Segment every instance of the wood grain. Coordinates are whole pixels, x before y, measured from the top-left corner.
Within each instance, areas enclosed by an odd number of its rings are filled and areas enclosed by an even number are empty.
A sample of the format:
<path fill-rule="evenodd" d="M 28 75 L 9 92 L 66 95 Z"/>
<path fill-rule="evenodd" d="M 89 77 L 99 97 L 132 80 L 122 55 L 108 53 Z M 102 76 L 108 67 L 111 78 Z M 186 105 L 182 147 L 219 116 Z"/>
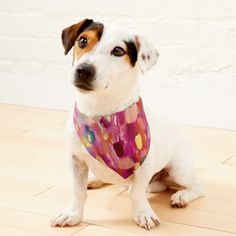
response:
<path fill-rule="evenodd" d="M 152 207 L 162 220 L 160 227 L 148 232 L 137 227 L 131 220 L 131 209 L 126 186 L 108 185 L 100 189 L 88 191 L 88 195 L 83 222 L 78 226 L 66 228 L 49 228 L 49 222 L 52 217 L 66 207 L 70 199 L 71 193 L 70 186 L 71 182 L 67 170 L 65 155 L 66 151 L 63 138 L 65 125 L 68 113 L 60 111 L 25 107 L 0 104 L 0 184 L 1 188 L 0 199 L 0 235 L 9 236 L 15 235 L 34 236 L 46 235 L 67 236 L 71 235 L 80 236 L 95 236 L 122 235 L 126 236 L 143 235 L 201 235 L 228 236 L 236 234 L 236 158 L 236 132 L 231 131 L 181 125 L 179 127 L 189 138 L 198 157 L 198 174 L 205 188 L 205 197 L 191 203 L 185 209 L 172 209 L 168 203 L 172 192 L 168 191 L 157 194 L 147 194 Z"/>

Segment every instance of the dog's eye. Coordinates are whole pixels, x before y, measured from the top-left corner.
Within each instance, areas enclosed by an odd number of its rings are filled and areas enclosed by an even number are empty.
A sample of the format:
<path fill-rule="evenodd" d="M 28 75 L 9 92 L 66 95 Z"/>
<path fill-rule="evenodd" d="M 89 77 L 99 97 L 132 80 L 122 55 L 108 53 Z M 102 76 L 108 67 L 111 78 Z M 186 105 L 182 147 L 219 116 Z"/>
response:
<path fill-rule="evenodd" d="M 79 36 L 78 43 L 79 48 L 85 48 L 87 45 L 87 38 L 83 36 L 81 36 L 80 38 Z"/>
<path fill-rule="evenodd" d="M 125 54 L 125 50 L 123 48 L 119 47 L 115 47 L 111 52 L 112 55 L 119 57 L 123 56 Z"/>

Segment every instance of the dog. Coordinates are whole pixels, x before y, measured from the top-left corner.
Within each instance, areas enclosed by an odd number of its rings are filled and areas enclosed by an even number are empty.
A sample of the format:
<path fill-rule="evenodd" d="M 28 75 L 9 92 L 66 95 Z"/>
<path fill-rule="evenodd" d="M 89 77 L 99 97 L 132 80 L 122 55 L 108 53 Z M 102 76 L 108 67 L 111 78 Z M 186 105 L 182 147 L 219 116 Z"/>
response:
<path fill-rule="evenodd" d="M 186 140 L 179 134 L 171 123 L 150 111 L 139 96 L 139 87 L 138 74 L 143 74 L 156 64 L 159 54 L 153 45 L 145 37 L 124 29 L 95 22 L 91 19 L 84 19 L 78 23 L 66 28 L 62 31 L 62 41 L 66 55 L 73 47 L 73 82 L 76 92 L 76 102 L 74 108 L 70 114 L 66 130 L 67 156 L 69 165 L 73 178 L 73 197 L 69 206 L 51 221 L 51 226 L 72 226 L 77 224 L 82 220 L 88 184 L 88 169 L 94 173 L 98 180 L 89 183 L 90 188 L 101 187 L 104 183 L 123 184 L 129 186 L 129 194 L 131 201 L 133 219 L 137 225 L 148 230 L 160 224 L 160 219 L 152 209 L 146 197 L 146 191 L 153 192 L 162 192 L 168 187 L 168 179 L 183 187 L 171 196 L 170 202 L 173 207 L 184 207 L 191 201 L 203 196 L 203 191 L 196 174 L 193 154 L 190 146 Z"/>

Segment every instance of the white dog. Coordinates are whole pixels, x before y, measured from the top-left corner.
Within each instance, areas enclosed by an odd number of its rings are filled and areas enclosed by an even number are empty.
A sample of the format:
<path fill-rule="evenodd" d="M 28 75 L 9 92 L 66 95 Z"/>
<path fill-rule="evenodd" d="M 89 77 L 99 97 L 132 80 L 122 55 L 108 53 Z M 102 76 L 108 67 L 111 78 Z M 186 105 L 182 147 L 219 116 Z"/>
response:
<path fill-rule="evenodd" d="M 139 72 L 144 73 L 156 63 L 159 54 L 151 43 L 141 36 L 122 29 L 107 26 L 89 19 L 86 19 L 63 30 L 62 40 L 66 55 L 73 47 L 73 83 L 77 90 L 76 105 L 69 119 L 66 132 L 66 138 L 68 149 L 68 159 L 73 177 L 73 187 L 74 193 L 73 198 L 69 206 L 51 222 L 51 226 L 70 226 L 78 224 L 82 219 L 86 197 L 89 168 L 100 181 L 91 183 L 91 187 L 99 187 L 106 183 L 123 184 L 129 186 L 129 193 L 131 201 L 133 220 L 141 227 L 149 229 L 161 223 L 158 217 L 152 209 L 146 197 L 146 191 L 153 192 L 159 192 L 165 190 L 168 186 L 166 179 L 170 179 L 183 188 L 171 196 L 171 206 L 176 207 L 184 207 L 189 202 L 202 196 L 203 192 L 195 173 L 193 154 L 189 145 L 167 121 L 143 108 L 142 101 L 139 95 L 139 82 L 137 76 Z"/>

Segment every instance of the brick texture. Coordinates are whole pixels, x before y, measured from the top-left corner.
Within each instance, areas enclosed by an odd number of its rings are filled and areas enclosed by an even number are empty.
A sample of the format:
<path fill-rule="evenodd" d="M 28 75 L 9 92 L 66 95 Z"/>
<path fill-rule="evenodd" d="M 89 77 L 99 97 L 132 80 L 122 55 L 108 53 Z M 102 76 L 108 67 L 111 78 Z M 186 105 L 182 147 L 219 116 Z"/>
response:
<path fill-rule="evenodd" d="M 69 76 L 71 61 L 71 55 L 64 57 L 60 39 L 61 29 L 85 17 L 93 18 L 97 20 L 128 26 L 141 32 L 153 41 L 160 52 L 160 60 L 154 71 L 148 75 L 152 84 L 162 88 L 169 87 L 198 91 L 211 91 L 236 95 L 236 0 L 180 0 L 176 1 L 170 0 L 148 0 L 144 1 L 128 0 L 115 1 L 105 0 L 90 0 L 84 1 L 73 0 L 69 1 L 61 0 L 56 1 L 40 0 L 8 0 L 0 5 L 0 72 L 13 74 L 34 75 L 51 78 Z"/>

